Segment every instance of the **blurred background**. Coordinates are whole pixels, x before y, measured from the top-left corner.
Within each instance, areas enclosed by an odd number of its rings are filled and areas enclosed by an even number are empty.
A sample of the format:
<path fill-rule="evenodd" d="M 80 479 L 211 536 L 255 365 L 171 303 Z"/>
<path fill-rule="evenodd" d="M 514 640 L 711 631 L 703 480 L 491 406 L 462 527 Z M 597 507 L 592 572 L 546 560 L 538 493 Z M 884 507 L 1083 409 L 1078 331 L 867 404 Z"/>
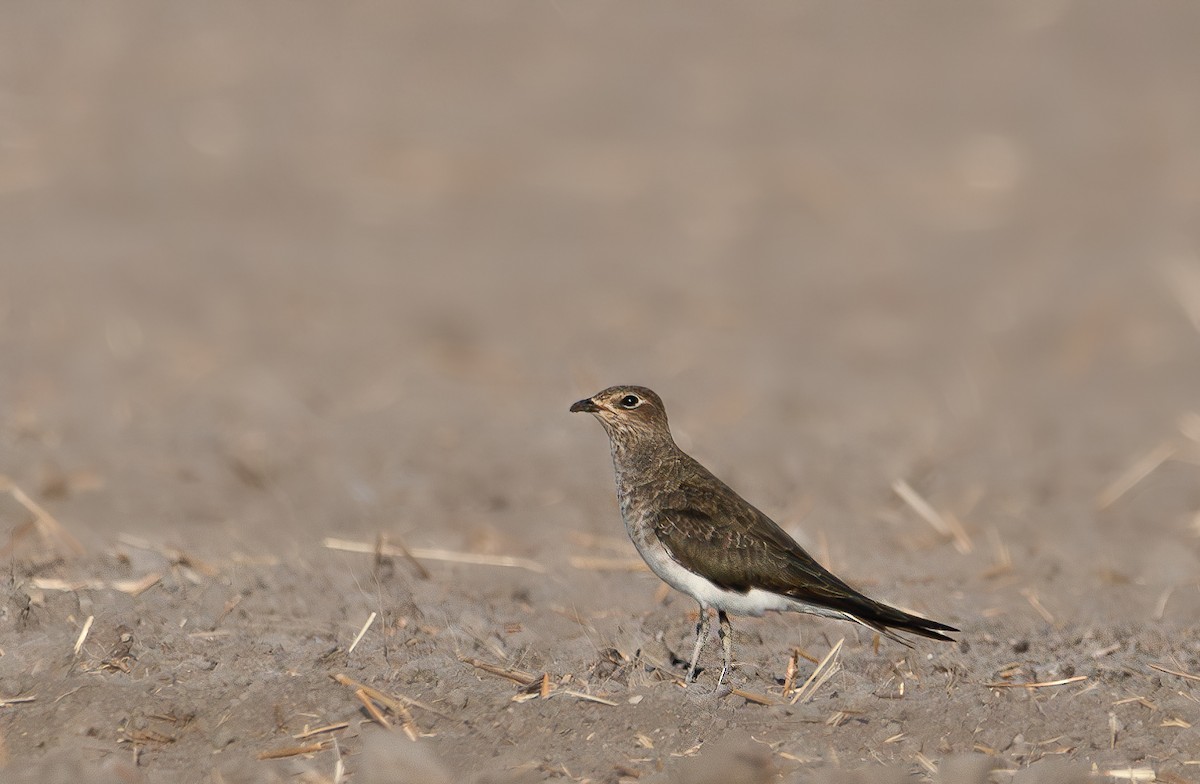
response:
<path fill-rule="evenodd" d="M 320 535 L 396 530 L 410 542 L 543 555 L 572 530 L 619 536 L 603 435 L 594 423 L 567 414 L 570 402 L 618 381 L 652 385 L 666 398 L 680 442 L 782 522 L 830 529 L 836 555 L 895 508 L 889 483 L 902 476 L 981 535 L 990 526 L 1031 549 L 1080 540 L 1117 559 L 1139 525 L 1162 525 L 1169 556 L 1195 566 L 1195 542 L 1186 535 L 1200 501 L 1194 466 L 1174 461 L 1098 514 L 1095 498 L 1138 457 L 1171 437 L 1195 402 L 1200 314 L 1200 48 L 1200 6 L 1047 0 L 994 3 L 670 2 L 545 2 L 24 4 L 6 8 L 0 35 L 0 471 L 41 499 L 90 547 L 130 531 L 218 553 L 316 541 Z"/>

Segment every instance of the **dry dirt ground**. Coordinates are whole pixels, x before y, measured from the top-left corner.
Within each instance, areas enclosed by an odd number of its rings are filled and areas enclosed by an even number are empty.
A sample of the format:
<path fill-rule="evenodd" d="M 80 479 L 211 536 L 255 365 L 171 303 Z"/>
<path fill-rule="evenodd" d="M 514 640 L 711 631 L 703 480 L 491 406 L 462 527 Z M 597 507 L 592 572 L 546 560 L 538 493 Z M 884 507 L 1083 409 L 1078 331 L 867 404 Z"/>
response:
<path fill-rule="evenodd" d="M 1190 2 L 808 3 L 156 3 L 8 3 L 0 13 L 0 446 L 3 573 L 0 601 L 0 779 L 7 782 L 715 782 L 1024 782 L 1200 780 L 1200 233 L 1200 5 Z M 566 413 L 570 402 L 617 381 L 650 385 L 666 398 L 679 441 L 851 581 L 882 598 L 961 627 L 960 642 L 901 647 L 842 624 L 789 615 L 737 622 L 735 691 L 714 692 L 715 645 L 697 686 L 676 685 L 696 618 L 694 605 L 636 569 L 616 511 L 605 439 L 595 421 Z M 840 650 L 796 701 L 784 686 L 794 657 L 798 689 L 840 640 Z M 327 547 L 327 537 L 363 544 L 367 553 Z M 501 565 L 465 563 L 461 554 L 510 558 Z M 379 541 L 420 557 L 371 554 Z M 902 480 L 927 510 L 892 489 Z"/>

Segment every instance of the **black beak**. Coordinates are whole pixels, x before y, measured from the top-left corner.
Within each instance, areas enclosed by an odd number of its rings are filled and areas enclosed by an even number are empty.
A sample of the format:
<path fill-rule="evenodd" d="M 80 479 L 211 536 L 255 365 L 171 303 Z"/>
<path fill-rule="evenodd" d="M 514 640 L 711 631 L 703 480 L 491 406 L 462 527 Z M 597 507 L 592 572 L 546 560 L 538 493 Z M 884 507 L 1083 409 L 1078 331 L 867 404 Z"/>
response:
<path fill-rule="evenodd" d="M 571 405 L 570 412 L 576 413 L 581 412 L 594 413 L 600 410 L 591 398 L 578 401 Z"/>

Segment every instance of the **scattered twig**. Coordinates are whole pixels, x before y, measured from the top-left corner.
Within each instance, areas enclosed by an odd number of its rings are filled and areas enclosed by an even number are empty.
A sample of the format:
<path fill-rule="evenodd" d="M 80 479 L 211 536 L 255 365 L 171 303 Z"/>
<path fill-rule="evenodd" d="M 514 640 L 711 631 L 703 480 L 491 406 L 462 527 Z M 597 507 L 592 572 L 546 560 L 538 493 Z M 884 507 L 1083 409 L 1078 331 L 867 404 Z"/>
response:
<path fill-rule="evenodd" d="M 75 592 L 83 590 L 116 590 L 136 597 L 160 581 L 162 577 L 161 573 L 154 572 L 137 579 L 108 581 L 95 579 L 70 581 L 57 578 L 41 577 L 34 577 L 29 581 L 32 586 L 41 590 L 71 592 Z"/>
<path fill-rule="evenodd" d="M 36 696 L 29 696 L 25 697 L 14 697 L 8 698 L 0 697 L 0 707 L 8 707 L 12 705 L 28 703 L 36 701 Z"/>
<path fill-rule="evenodd" d="M 1147 667 L 1160 672 L 1177 676 L 1189 680 L 1200 682 L 1200 676 L 1180 670 L 1173 669 L 1156 663 L 1147 663 Z"/>
<path fill-rule="evenodd" d="M 793 648 L 792 652 L 788 660 L 782 694 L 782 698 L 786 701 L 790 697 L 795 684 L 795 677 L 798 671 L 799 648 Z"/>
<path fill-rule="evenodd" d="M 58 548 L 76 556 L 83 555 L 86 551 L 82 543 L 48 512 L 31 498 L 7 476 L 0 474 L 0 492 L 7 492 L 34 516 L 33 526 L 45 544 Z M 21 526 L 10 537 L 9 541 L 4 547 L 0 547 L 0 556 L 8 556 L 14 549 L 23 531 Z"/>
<path fill-rule="evenodd" d="M 359 688 L 354 691 L 355 696 L 363 705 L 368 714 L 374 721 L 385 729 L 391 729 L 391 724 L 367 694 L 365 689 Z"/>
<path fill-rule="evenodd" d="M 432 577 L 424 565 L 420 563 L 401 539 L 389 536 L 381 531 L 377 534 L 376 547 L 376 556 L 377 562 L 389 555 L 385 551 L 389 537 L 394 541 L 395 547 L 410 565 L 421 579 L 427 580 Z"/>
<path fill-rule="evenodd" d="M 257 755 L 257 759 L 262 760 L 271 760 L 316 753 L 326 750 L 333 744 L 332 740 L 324 740 L 315 743 L 262 752 Z"/>
<path fill-rule="evenodd" d="M 840 669 L 840 663 L 836 660 L 844 642 L 844 638 L 840 638 L 817 666 L 791 700 L 791 704 L 806 702 L 810 699 L 820 687 Z"/>
<path fill-rule="evenodd" d="M 409 706 L 415 707 L 445 719 L 452 718 L 426 703 L 417 699 L 398 694 L 390 695 L 354 680 L 341 673 L 330 676 L 340 684 L 352 688 L 364 690 L 366 694 L 379 703 L 398 713 L 396 706 L 403 708 Z"/>
<path fill-rule="evenodd" d="M 1026 588 L 1019 591 L 1027 600 L 1033 608 L 1048 624 L 1052 624 L 1056 621 L 1052 613 L 1042 604 L 1037 594 L 1033 589 Z"/>
<path fill-rule="evenodd" d="M 731 688 L 730 693 L 743 698 L 749 702 L 760 705 L 769 706 L 776 705 L 777 701 L 766 695 L 747 691 L 737 688 Z"/>
<path fill-rule="evenodd" d="M 436 548 L 407 548 L 403 550 L 386 544 L 378 550 L 382 554 L 392 556 L 405 556 L 406 552 L 416 559 L 434 560 L 479 565 L 519 568 L 538 573 L 543 573 L 547 571 L 543 565 L 533 560 L 519 557 L 460 552 Z M 328 549 L 357 553 L 372 554 L 377 552 L 377 546 L 373 544 L 327 537 L 321 543 Z"/>
<path fill-rule="evenodd" d="M 554 693 L 559 693 L 587 701 L 594 702 L 614 707 L 619 706 L 617 702 L 605 698 L 576 691 L 564 689 Z"/>
<path fill-rule="evenodd" d="M 1175 454 L 1178 448 L 1173 441 L 1164 441 L 1136 461 L 1096 496 L 1095 505 L 1098 510 L 1106 509 L 1113 504 Z"/>
<path fill-rule="evenodd" d="M 85 622 L 75 643 L 74 648 L 74 655 L 78 656 L 86 640 L 94 621 L 94 615 L 89 615 Z"/>
<path fill-rule="evenodd" d="M 1010 550 L 1001 538 L 999 532 L 994 526 L 988 529 L 988 537 L 995 555 L 995 563 L 982 574 L 986 578 L 996 577 L 1012 571 L 1013 563 Z"/>
<path fill-rule="evenodd" d="M 1037 682 L 1014 682 L 1004 681 L 987 683 L 986 686 L 992 688 L 1024 688 L 1028 689 L 1060 686 L 1087 680 L 1089 676 L 1085 675 L 1072 676 L 1072 677 L 1049 681 Z"/>
<path fill-rule="evenodd" d="M 1176 587 L 1175 585 L 1170 585 L 1162 592 L 1156 602 L 1154 611 L 1151 617 L 1156 621 L 1160 621 L 1164 618 L 1167 604 Z"/>
<path fill-rule="evenodd" d="M 216 577 L 220 572 L 215 566 L 191 556 L 182 550 L 157 543 L 126 533 L 118 533 L 118 541 L 128 546 L 157 553 L 165 558 L 173 565 L 195 570 L 207 577 Z"/>
<path fill-rule="evenodd" d="M 234 596 L 225 602 L 220 613 L 214 623 L 214 627 L 223 623 L 228 616 L 243 600 L 246 595 L 239 593 Z"/>
<path fill-rule="evenodd" d="M 322 734 L 339 731 L 350 727 L 349 722 L 340 722 L 306 730 L 291 737 L 297 740 L 302 740 Z"/>
<path fill-rule="evenodd" d="M 352 654 L 355 649 L 370 627 L 374 622 L 377 616 L 377 612 L 371 612 L 368 618 L 347 650 L 347 655 Z"/>
<path fill-rule="evenodd" d="M 1107 777 L 1120 779 L 1137 782 L 1154 782 L 1157 776 L 1154 770 L 1150 768 L 1140 768 L 1138 769 L 1128 768 L 1104 771 L 1102 775 Z"/>
<path fill-rule="evenodd" d="M 893 481 L 892 490 L 941 535 L 954 541 L 955 547 L 961 554 L 969 554 L 973 549 L 973 543 L 959 520 L 954 515 L 943 515 L 913 489 L 909 483 L 903 479 Z"/>
<path fill-rule="evenodd" d="M 468 657 L 459 657 L 461 661 L 491 674 L 506 678 L 524 686 L 528 686 L 536 681 L 541 677 L 527 672 L 506 668 L 476 659 Z"/>

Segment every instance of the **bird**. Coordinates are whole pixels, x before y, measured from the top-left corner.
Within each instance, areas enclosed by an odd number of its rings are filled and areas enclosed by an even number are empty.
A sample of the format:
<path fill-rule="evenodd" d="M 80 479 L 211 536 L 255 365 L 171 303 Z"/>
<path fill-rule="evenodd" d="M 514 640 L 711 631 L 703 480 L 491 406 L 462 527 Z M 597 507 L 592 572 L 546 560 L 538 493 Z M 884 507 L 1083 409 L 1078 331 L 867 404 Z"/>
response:
<path fill-rule="evenodd" d="M 856 622 L 911 648 L 897 631 L 949 642 L 956 641 L 942 632 L 959 632 L 957 628 L 894 608 L 864 595 L 823 567 L 771 518 L 752 505 L 676 444 L 670 430 L 666 411 L 660 396 L 645 386 L 617 385 L 570 405 L 570 412 L 593 414 L 609 437 L 619 508 L 630 538 L 650 570 L 670 586 L 694 599 L 700 606 L 700 621 L 684 684 L 695 682 L 699 657 L 710 631 L 710 610 L 716 609 L 724 664 L 716 688 L 731 674 L 733 663 L 731 615 L 760 616 L 769 611 L 802 613 Z"/>

